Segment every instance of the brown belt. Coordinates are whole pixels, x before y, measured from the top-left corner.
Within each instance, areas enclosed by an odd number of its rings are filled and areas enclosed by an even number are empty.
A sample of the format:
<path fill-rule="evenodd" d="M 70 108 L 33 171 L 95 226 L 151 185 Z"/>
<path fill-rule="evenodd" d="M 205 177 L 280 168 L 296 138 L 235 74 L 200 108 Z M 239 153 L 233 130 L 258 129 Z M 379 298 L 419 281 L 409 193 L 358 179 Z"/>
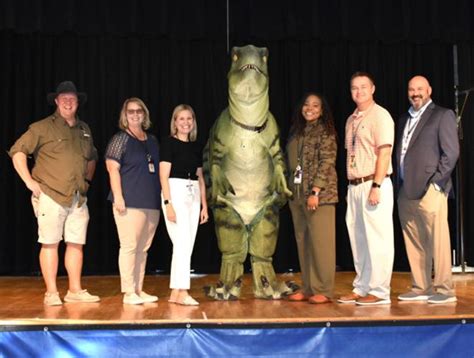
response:
<path fill-rule="evenodd" d="M 365 177 L 353 179 L 348 181 L 350 185 L 358 185 L 360 184 L 374 179 L 374 175 L 373 174 Z M 389 175 L 385 176 L 388 177 L 389 177 Z"/>

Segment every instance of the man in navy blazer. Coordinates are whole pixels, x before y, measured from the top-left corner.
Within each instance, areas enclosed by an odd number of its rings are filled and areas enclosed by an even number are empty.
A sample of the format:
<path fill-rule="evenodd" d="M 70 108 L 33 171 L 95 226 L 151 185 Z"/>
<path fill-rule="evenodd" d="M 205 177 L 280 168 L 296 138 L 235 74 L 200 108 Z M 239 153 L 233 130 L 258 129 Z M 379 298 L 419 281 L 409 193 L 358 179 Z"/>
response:
<path fill-rule="evenodd" d="M 400 187 L 398 197 L 399 215 L 412 275 L 412 290 L 397 297 L 401 301 L 426 301 L 434 304 L 456 302 L 452 281 L 450 236 L 448 222 L 447 198 L 452 186 L 451 175 L 459 155 L 459 145 L 456 119 L 453 111 L 434 104 L 431 99 L 432 88 L 424 76 L 415 76 L 408 83 L 408 98 L 412 106 L 398 121 L 396 156 Z M 435 275 L 433 282 L 431 277 L 433 264 Z"/>

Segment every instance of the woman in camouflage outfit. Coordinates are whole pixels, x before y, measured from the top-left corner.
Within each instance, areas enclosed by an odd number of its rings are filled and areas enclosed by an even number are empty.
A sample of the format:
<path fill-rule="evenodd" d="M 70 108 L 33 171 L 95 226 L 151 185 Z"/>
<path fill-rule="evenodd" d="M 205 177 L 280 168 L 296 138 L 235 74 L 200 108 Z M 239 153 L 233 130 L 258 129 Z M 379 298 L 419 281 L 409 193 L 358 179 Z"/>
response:
<path fill-rule="evenodd" d="M 294 112 L 287 149 L 287 158 L 290 177 L 288 181 L 290 189 L 293 193 L 293 198 L 289 203 L 292 215 L 302 277 L 303 285 L 302 290 L 289 296 L 290 301 L 308 301 L 315 304 L 330 302 L 333 293 L 335 270 L 335 206 L 338 201 L 337 188 L 337 176 L 335 167 L 337 151 L 337 141 L 333 117 L 324 97 L 316 93 L 308 93 L 303 98 Z"/>

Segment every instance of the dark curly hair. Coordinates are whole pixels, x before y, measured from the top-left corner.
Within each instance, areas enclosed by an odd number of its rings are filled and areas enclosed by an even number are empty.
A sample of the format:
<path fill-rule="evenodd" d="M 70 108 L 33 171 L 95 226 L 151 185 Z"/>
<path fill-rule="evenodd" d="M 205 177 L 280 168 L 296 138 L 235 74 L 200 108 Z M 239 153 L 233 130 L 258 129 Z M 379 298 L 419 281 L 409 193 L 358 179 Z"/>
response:
<path fill-rule="evenodd" d="M 307 92 L 298 103 L 294 111 L 292 118 L 292 122 L 289 133 L 289 137 L 298 136 L 302 135 L 307 122 L 302 113 L 302 109 L 306 100 L 311 96 L 315 96 L 321 100 L 321 106 L 322 114 L 319 119 L 326 128 L 328 134 L 333 135 L 337 137 L 337 135 L 334 123 L 334 119 L 328 103 L 324 96 L 316 92 Z"/>

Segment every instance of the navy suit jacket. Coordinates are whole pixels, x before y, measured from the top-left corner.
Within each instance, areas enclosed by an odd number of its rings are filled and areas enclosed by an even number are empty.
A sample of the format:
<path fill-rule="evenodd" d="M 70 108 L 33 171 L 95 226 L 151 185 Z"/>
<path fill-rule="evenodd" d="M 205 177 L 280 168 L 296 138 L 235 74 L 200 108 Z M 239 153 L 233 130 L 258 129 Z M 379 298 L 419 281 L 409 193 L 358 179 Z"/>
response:
<path fill-rule="evenodd" d="M 451 174 L 456 164 L 459 154 L 459 144 L 456 118 L 453 111 L 436 105 L 432 101 L 422 115 L 414 131 L 406 152 L 404 160 L 404 170 L 403 187 L 407 197 L 412 200 L 417 200 L 423 197 L 431 183 L 436 183 L 444 192 L 449 193 L 452 188 Z M 399 172 L 400 168 L 400 159 L 404 128 L 409 118 L 409 113 L 404 113 L 397 124 L 396 164 Z"/>

